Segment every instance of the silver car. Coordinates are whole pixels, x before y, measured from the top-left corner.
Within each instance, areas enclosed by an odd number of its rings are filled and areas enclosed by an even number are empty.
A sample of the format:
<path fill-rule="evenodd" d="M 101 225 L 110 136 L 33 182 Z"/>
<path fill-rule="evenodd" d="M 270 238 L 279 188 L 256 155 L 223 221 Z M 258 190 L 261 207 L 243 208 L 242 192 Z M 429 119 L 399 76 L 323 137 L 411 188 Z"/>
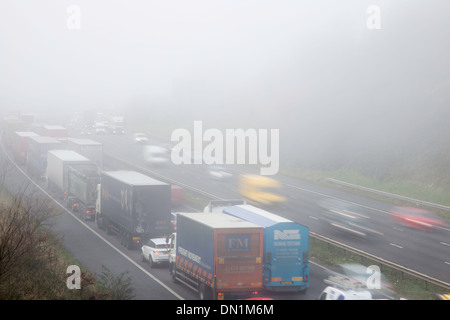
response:
<path fill-rule="evenodd" d="M 135 133 L 134 135 L 134 139 L 135 143 L 140 144 L 146 144 L 148 143 L 148 139 L 146 135 L 143 133 Z"/>

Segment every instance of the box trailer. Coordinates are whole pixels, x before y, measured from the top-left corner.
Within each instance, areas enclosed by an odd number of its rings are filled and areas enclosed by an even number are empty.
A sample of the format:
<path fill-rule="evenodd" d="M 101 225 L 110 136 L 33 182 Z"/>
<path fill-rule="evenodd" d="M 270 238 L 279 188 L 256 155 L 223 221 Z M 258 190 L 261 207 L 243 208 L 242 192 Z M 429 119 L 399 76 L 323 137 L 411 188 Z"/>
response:
<path fill-rule="evenodd" d="M 19 132 L 15 132 L 12 136 L 12 148 L 14 159 L 20 164 L 25 164 L 27 160 L 28 144 L 28 137 L 37 136 L 38 136 L 38 134 L 34 132 L 30 131 L 17 131 Z"/>
<path fill-rule="evenodd" d="M 199 293 L 201 299 L 221 299 L 238 297 L 243 298 L 257 296 L 262 288 L 262 228 L 247 221 L 219 213 L 177 213 L 177 232 L 172 234 L 170 243 L 171 247 L 171 252 L 169 260 L 172 279 L 176 282 L 181 282 Z"/>
<path fill-rule="evenodd" d="M 96 164 L 99 168 L 103 168 L 103 144 L 99 142 L 88 139 L 68 138 L 66 142 L 67 149 L 72 150 L 86 157 Z"/>
<path fill-rule="evenodd" d="M 59 125 L 42 125 L 44 126 L 38 128 L 40 135 L 63 139 L 68 137 L 68 132 L 67 128 L 64 127 Z"/>
<path fill-rule="evenodd" d="M 90 160 L 83 156 L 71 150 L 59 149 L 48 151 L 47 156 L 46 178 L 47 186 L 49 190 L 57 192 L 64 197 L 68 196 L 67 195 L 68 185 L 68 178 L 69 166 L 77 165 L 82 164 L 86 164 L 90 163 Z"/>
<path fill-rule="evenodd" d="M 52 137 L 42 136 L 29 136 L 28 139 L 27 166 L 27 172 L 30 174 L 39 178 L 45 178 L 47 163 L 47 153 L 51 150 L 59 149 L 63 146 L 58 140 Z"/>
<path fill-rule="evenodd" d="M 120 170 L 116 171 L 104 171 L 101 175 L 101 184 L 98 188 L 97 221 L 99 227 L 104 229 L 109 233 L 113 232 L 120 236 L 122 244 L 128 248 L 142 244 L 151 237 L 166 237 L 171 231 L 171 189 L 170 185 L 135 171 Z"/>
<path fill-rule="evenodd" d="M 8 148 L 12 147 L 13 141 L 13 137 L 16 131 L 26 131 L 26 124 L 20 119 L 16 117 L 6 117 L 1 120 L 2 129 L 2 138 L 3 142 Z"/>
<path fill-rule="evenodd" d="M 263 264 L 264 268 L 263 281 L 264 286 L 267 290 L 274 291 L 303 291 L 309 288 L 309 230 L 307 227 L 272 213 L 250 205 L 237 205 L 228 207 L 223 210 L 224 213 L 253 223 L 263 228 L 264 239 L 263 244 Z"/>

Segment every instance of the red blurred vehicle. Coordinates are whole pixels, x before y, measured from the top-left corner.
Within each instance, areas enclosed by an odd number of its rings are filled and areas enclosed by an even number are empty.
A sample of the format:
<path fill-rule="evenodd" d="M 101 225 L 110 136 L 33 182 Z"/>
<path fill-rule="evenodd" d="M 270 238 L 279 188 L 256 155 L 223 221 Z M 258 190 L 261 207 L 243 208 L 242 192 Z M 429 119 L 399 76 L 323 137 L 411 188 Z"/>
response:
<path fill-rule="evenodd" d="M 178 186 L 174 185 L 172 185 L 171 188 L 171 202 L 173 207 L 179 207 L 185 204 L 186 198 L 185 194 L 184 189 Z"/>
<path fill-rule="evenodd" d="M 447 227 L 447 225 L 445 221 L 429 211 L 412 207 L 395 207 L 391 209 L 390 213 L 394 221 L 405 226 L 418 229 L 429 231 L 435 230 L 435 229 Z"/>

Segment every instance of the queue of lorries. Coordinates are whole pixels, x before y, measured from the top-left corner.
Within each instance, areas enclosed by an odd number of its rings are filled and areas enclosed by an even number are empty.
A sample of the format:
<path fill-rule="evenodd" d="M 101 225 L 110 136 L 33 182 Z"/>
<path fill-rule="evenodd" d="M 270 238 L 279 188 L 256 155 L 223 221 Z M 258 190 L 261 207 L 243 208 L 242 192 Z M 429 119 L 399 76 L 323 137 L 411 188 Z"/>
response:
<path fill-rule="evenodd" d="M 50 192 L 59 196 L 69 209 L 79 213 L 80 218 L 94 220 L 100 228 L 117 235 L 126 248 L 142 248 L 143 257 L 151 263 L 167 261 L 172 279 L 197 291 L 202 299 L 249 298 L 261 295 L 264 290 L 305 292 L 309 287 L 309 231 L 307 227 L 240 200 L 220 201 L 211 201 L 203 212 L 172 212 L 173 189 L 171 185 L 135 171 L 125 170 L 103 170 L 103 144 L 87 139 L 70 138 L 66 129 L 59 126 L 47 126 L 40 130 L 26 131 L 16 123 L 3 124 L 3 138 L 17 162 L 26 167 L 29 174 L 38 179 L 43 179 Z M 149 243 L 160 250 L 146 251 Z M 258 192 L 257 188 L 252 188 L 247 194 Z M 176 230 L 172 222 L 174 215 L 176 219 Z M 245 179 L 258 179 L 248 175 Z M 263 184 L 272 182 L 261 180 Z"/>

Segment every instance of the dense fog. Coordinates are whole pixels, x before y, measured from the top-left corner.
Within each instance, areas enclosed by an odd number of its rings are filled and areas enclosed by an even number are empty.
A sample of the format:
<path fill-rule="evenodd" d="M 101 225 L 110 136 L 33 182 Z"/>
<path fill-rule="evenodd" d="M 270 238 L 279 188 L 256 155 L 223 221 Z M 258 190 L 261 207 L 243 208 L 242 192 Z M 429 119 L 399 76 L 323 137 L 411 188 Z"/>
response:
<path fill-rule="evenodd" d="M 189 127 L 196 120 L 202 120 L 205 126 L 220 128 L 280 128 L 281 165 L 311 165 L 334 169 L 340 166 L 363 167 L 373 173 L 382 174 L 386 169 L 445 145 L 449 131 L 446 122 L 450 115 L 449 30 L 448 14 L 450 5 L 446 0 L 418 1 L 394 0 L 296 1 L 205 1 L 140 1 L 72 0 L 8 1 L 0 3 L 0 85 L 0 109 L 2 113 L 27 112 L 44 115 L 59 113 L 62 117 L 87 109 L 118 111 L 131 119 L 144 115 L 163 125 Z"/>

